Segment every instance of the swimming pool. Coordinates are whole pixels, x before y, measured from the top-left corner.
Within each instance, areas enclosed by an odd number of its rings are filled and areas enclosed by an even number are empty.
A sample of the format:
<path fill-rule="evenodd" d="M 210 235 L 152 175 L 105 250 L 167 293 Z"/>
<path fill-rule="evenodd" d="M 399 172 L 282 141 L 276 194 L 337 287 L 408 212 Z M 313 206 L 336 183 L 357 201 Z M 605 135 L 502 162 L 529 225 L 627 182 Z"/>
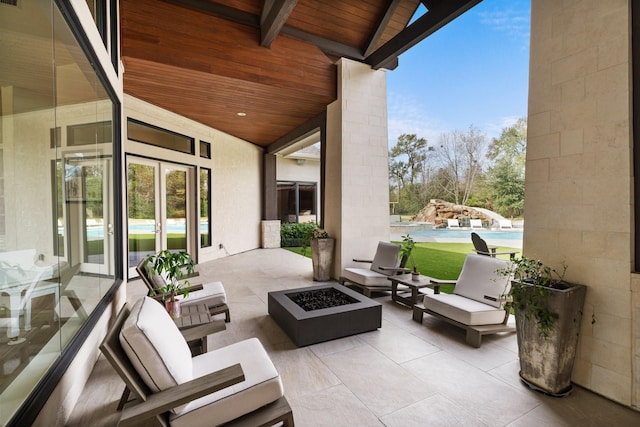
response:
<path fill-rule="evenodd" d="M 431 226 L 423 224 L 417 225 L 403 224 L 403 227 L 396 224 L 392 228 L 391 237 L 391 241 L 401 241 L 403 236 L 408 234 L 417 242 L 456 243 L 467 243 L 471 244 L 471 232 L 475 232 L 481 236 L 491 246 L 496 246 L 512 248 L 522 248 L 523 228 L 508 230 L 497 230 L 485 229 L 479 230 L 463 229 L 459 230 L 423 228 Z"/>
<path fill-rule="evenodd" d="M 475 232 L 483 238 L 488 239 L 522 240 L 523 231 L 520 229 L 505 231 L 507 230 L 490 230 L 486 229 L 478 230 L 470 230 L 472 229 L 462 230 L 436 229 L 432 229 L 430 230 L 423 230 L 414 232 L 409 234 L 415 237 L 449 238 L 462 238 L 470 240 L 470 236 L 471 232 Z"/>

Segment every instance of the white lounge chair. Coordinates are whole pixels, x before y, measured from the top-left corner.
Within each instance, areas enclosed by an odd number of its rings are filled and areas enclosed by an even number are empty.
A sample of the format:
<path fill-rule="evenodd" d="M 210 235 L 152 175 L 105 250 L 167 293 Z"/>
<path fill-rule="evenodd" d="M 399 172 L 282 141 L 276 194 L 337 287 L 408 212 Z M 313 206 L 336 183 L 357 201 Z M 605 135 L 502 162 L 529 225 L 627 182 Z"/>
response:
<path fill-rule="evenodd" d="M 155 418 L 160 425 L 179 427 L 215 426 L 229 423 L 233 425 L 270 426 L 280 423 L 286 427 L 294 426 L 293 414 L 285 398 L 281 378 L 258 338 L 251 338 L 193 357 L 183 335 L 163 307 L 148 297 L 144 297 L 131 308 L 125 304 L 100 347 L 102 352 L 123 380 L 136 399 L 128 403 L 123 410 L 119 421 L 119 425 L 138 425 L 147 418 Z M 199 328 L 192 328 L 185 331 L 191 333 Z"/>
<path fill-rule="evenodd" d="M 507 324 L 509 313 L 503 306 L 505 302 L 504 295 L 508 294 L 511 278 L 497 272 L 509 268 L 510 261 L 492 257 L 473 254 L 468 254 L 466 258 L 461 272 L 457 280 L 446 280 L 430 279 L 434 285 L 434 294 L 425 294 L 422 303 L 413 306 L 413 320 L 422 323 L 423 313 L 426 313 L 466 330 L 466 342 L 475 347 L 480 347 L 483 335 L 500 332 L 515 331 L 515 327 Z M 454 293 L 450 294 L 438 292 L 441 284 L 455 284 Z"/>
<path fill-rule="evenodd" d="M 507 219 L 501 219 L 503 220 L 499 220 L 499 227 L 501 230 L 504 229 L 511 229 L 513 228 L 512 221 Z"/>
<path fill-rule="evenodd" d="M 481 229 L 483 228 L 482 224 L 482 220 L 478 219 L 470 219 L 470 225 L 471 229 Z"/>
<path fill-rule="evenodd" d="M 339 284 L 359 289 L 366 297 L 371 297 L 373 292 L 384 292 L 392 290 L 392 285 L 389 279 L 390 276 L 405 273 L 409 273 L 411 270 L 405 267 L 407 261 L 408 255 L 401 256 L 401 245 L 388 242 L 380 241 L 373 260 L 354 259 L 353 262 L 367 263 L 371 263 L 370 268 L 349 267 L 344 270 L 342 275 L 339 280 Z"/>
<path fill-rule="evenodd" d="M 450 229 L 460 229 L 460 227 L 458 219 L 447 219 L 447 228 Z"/>

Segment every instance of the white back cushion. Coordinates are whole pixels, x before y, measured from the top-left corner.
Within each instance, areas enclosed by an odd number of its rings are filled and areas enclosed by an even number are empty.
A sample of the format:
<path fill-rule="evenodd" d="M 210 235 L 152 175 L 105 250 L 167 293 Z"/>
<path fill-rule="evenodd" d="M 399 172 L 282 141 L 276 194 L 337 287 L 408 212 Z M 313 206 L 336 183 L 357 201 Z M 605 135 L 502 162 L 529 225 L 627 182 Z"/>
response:
<path fill-rule="evenodd" d="M 401 247 L 400 245 L 382 241 L 380 241 L 370 269 L 379 273 L 386 275 L 396 274 L 395 272 L 382 270 L 380 267 L 385 267 L 394 268 L 398 267 L 400 263 L 399 254 Z"/>
<path fill-rule="evenodd" d="M 148 297 L 144 297 L 135 303 L 121 330 L 120 337 L 120 342 L 136 370 L 151 390 L 155 392 L 160 391 L 192 379 L 192 362 L 190 350 L 182 335 L 162 304 Z"/>
<path fill-rule="evenodd" d="M 502 307 L 502 302 L 500 301 L 510 288 L 510 278 L 498 273 L 499 270 L 503 270 L 510 267 L 510 261 L 482 255 L 472 254 L 467 255 L 461 272 L 454 290 L 455 294 L 481 302 L 496 307 Z"/>

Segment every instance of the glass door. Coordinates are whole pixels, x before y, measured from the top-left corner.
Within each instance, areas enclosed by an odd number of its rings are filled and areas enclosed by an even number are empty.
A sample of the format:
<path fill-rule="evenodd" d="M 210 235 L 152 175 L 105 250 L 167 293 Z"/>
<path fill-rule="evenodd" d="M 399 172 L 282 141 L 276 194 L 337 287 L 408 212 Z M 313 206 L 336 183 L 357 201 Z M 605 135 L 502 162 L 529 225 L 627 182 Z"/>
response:
<path fill-rule="evenodd" d="M 136 277 L 135 266 L 147 256 L 161 250 L 168 249 L 174 251 L 184 250 L 190 251 L 192 245 L 190 215 L 190 178 L 193 172 L 193 167 L 130 157 L 127 162 L 128 244 L 129 277 Z"/>
<path fill-rule="evenodd" d="M 80 265 L 81 272 L 110 276 L 114 276 L 114 261 L 111 256 L 114 242 L 112 190 L 110 186 L 111 178 L 111 158 L 107 156 L 89 157 L 80 156 L 76 153 L 71 157 L 65 157 L 64 167 L 65 181 L 64 189 L 66 204 L 66 222 L 69 230 L 77 230 L 77 233 L 70 233 L 66 243 L 68 250 L 68 258 L 72 265 Z"/>

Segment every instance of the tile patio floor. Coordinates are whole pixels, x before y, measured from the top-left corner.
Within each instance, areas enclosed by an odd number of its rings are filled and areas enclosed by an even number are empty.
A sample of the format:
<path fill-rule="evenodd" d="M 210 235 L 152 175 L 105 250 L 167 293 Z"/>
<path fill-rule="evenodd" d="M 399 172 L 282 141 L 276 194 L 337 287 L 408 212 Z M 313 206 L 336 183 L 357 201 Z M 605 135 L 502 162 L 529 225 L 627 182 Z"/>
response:
<path fill-rule="evenodd" d="M 208 344 L 210 349 L 255 336 L 262 341 L 283 379 L 286 396 L 293 410 L 296 426 L 387 426 L 391 427 L 434 426 L 640 426 L 640 414 L 579 387 L 567 398 L 552 398 L 530 391 L 519 382 L 516 338 L 514 333 L 484 337 L 482 347 L 478 349 L 466 345 L 464 331 L 426 316 L 422 325 L 412 321 L 410 309 L 391 302 L 388 296 L 377 298 L 383 305 L 382 328 L 376 331 L 301 348 L 296 347 L 267 314 L 267 292 L 274 290 L 289 289 L 313 285 L 311 260 L 281 249 L 265 249 L 251 251 L 200 265 L 201 276 L 223 281 L 228 297 L 232 320 L 226 331 L 210 336 Z M 116 406 L 124 384 L 101 355 L 67 426 L 114 426 L 117 422 Z M 129 301 L 134 301 L 145 293 L 144 285 L 138 280 L 127 283 Z"/>

